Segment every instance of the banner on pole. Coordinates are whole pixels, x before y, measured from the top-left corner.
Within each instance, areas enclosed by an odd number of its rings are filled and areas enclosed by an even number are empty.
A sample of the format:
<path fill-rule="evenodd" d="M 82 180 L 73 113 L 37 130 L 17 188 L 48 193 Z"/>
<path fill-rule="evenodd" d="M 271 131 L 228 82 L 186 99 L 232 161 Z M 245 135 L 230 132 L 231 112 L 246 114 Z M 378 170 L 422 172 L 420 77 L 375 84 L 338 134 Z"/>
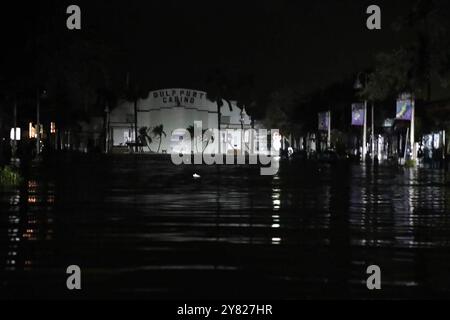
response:
<path fill-rule="evenodd" d="M 328 131 L 330 126 L 330 112 L 328 112 L 318 113 L 319 119 L 318 129 L 321 131 Z"/>
<path fill-rule="evenodd" d="M 365 114 L 364 105 L 363 103 L 354 103 L 356 104 L 352 104 L 352 125 L 355 126 L 363 126 L 364 124 L 364 118 Z"/>
<path fill-rule="evenodd" d="M 412 117 L 413 103 L 414 103 L 412 99 L 410 98 L 401 98 L 397 100 L 396 115 L 396 119 L 399 120 L 404 120 L 411 121 Z"/>

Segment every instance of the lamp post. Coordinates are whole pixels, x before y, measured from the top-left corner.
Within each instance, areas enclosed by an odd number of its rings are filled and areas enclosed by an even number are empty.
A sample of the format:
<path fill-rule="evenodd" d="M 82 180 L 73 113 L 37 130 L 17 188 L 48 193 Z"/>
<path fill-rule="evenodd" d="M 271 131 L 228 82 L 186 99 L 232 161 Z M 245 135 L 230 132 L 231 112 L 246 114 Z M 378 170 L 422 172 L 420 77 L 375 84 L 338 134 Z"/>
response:
<path fill-rule="evenodd" d="M 372 100 L 371 105 L 371 143 L 372 159 L 372 163 L 375 164 L 375 156 L 376 158 L 375 149 L 375 131 L 374 120 L 374 103 Z"/>
<path fill-rule="evenodd" d="M 365 99 L 364 104 L 364 111 L 363 132 L 363 140 L 362 157 L 362 161 L 364 162 L 366 158 L 367 148 L 367 99 Z M 355 83 L 354 88 L 357 90 L 361 90 L 367 86 L 367 74 L 364 73 L 365 78 L 365 83 L 363 84 L 361 83 L 360 78 L 360 77 L 363 73 L 358 73 L 356 82 Z M 373 104 L 372 107 L 373 109 Z"/>
<path fill-rule="evenodd" d="M 327 140 L 327 149 L 330 150 L 331 148 L 331 111 L 328 111 L 328 123 Z"/>
<path fill-rule="evenodd" d="M 139 148 L 138 125 L 138 99 L 136 95 L 134 98 L 134 125 L 135 143 L 135 152 L 137 153 L 139 152 Z"/>
<path fill-rule="evenodd" d="M 36 155 L 38 156 L 40 153 L 40 93 L 39 88 L 36 93 Z"/>
<path fill-rule="evenodd" d="M 13 139 L 12 154 L 12 158 L 15 164 L 16 159 L 17 147 L 17 104 L 17 97 L 14 97 L 13 117 Z"/>
<path fill-rule="evenodd" d="M 40 114 L 40 103 L 41 98 L 45 98 L 47 92 L 44 90 L 37 89 L 36 94 L 36 153 L 37 157 L 40 153 L 40 151 L 41 143 L 40 145 L 41 135 Z"/>
<path fill-rule="evenodd" d="M 415 98 L 411 95 L 410 100 L 411 98 L 412 110 L 411 115 L 410 132 L 410 136 L 411 154 L 412 152 L 411 158 L 414 163 L 417 159 L 417 155 L 415 145 Z"/>
<path fill-rule="evenodd" d="M 104 111 L 105 113 L 105 153 L 107 154 L 109 153 L 110 137 L 110 110 L 108 105 L 107 104 Z"/>
<path fill-rule="evenodd" d="M 447 156 L 447 147 L 446 134 L 446 130 L 443 130 L 443 157 L 444 169 L 446 173 L 448 171 Z"/>
<path fill-rule="evenodd" d="M 241 132 L 241 154 L 244 155 L 245 153 L 244 149 L 245 145 L 245 136 L 244 131 L 245 113 L 245 108 L 244 106 L 241 110 L 240 114 Z"/>
<path fill-rule="evenodd" d="M 409 140 L 411 159 L 414 163 L 417 159 L 416 149 L 415 142 L 415 99 L 414 94 L 410 93 L 403 93 L 398 96 L 397 105 L 397 119 L 404 120 L 410 120 L 410 127 L 408 130 L 406 139 Z M 406 117 L 408 109 L 410 109 L 410 118 Z M 405 162 L 406 160 L 406 155 L 407 143 L 405 146 Z"/>

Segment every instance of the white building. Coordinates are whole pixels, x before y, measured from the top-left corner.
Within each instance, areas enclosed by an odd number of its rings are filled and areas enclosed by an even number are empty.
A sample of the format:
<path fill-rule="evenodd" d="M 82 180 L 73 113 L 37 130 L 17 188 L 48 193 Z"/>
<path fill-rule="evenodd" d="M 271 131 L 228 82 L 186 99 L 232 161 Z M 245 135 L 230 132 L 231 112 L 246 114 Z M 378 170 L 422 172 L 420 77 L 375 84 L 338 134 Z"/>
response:
<path fill-rule="evenodd" d="M 201 121 L 203 129 L 218 129 L 218 110 L 217 103 L 209 100 L 206 93 L 202 91 L 186 89 L 164 89 L 150 92 L 146 99 L 137 100 L 137 129 L 146 128 L 152 142 L 147 146 L 142 147 L 144 152 L 154 152 L 167 153 L 178 152 L 183 139 L 183 133 L 197 121 Z M 109 131 L 109 144 L 113 149 L 125 148 L 135 141 L 135 115 L 133 102 L 124 101 L 110 111 L 108 123 Z M 234 101 L 222 100 L 220 129 L 251 129 L 251 119 L 246 113 L 245 109 L 240 109 Z M 238 148 L 240 144 L 238 136 L 232 133 L 224 133 L 221 139 L 221 151 L 225 153 Z M 165 133 L 161 138 L 151 133 L 154 128 L 162 125 Z"/>

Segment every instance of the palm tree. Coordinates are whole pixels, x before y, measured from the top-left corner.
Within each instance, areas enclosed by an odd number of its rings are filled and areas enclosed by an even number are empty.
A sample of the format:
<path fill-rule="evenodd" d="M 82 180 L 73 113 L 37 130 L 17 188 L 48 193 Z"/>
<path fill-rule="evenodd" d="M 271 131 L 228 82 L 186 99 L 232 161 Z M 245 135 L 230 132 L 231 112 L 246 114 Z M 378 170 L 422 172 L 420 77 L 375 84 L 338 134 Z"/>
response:
<path fill-rule="evenodd" d="M 218 144 L 219 148 L 218 152 L 220 153 L 221 148 L 220 143 L 221 138 L 220 137 L 221 122 L 222 122 L 221 108 L 223 105 L 223 96 L 226 95 L 227 87 L 227 81 L 225 76 L 221 70 L 217 69 L 208 75 L 207 82 L 207 98 L 211 101 L 216 103 L 217 107 L 217 115 L 219 135 L 219 140 Z"/>
<path fill-rule="evenodd" d="M 148 148 L 151 152 L 150 145 L 152 143 L 152 139 L 151 138 L 148 134 L 149 129 L 146 127 L 141 127 L 139 130 L 139 135 L 137 140 L 140 141 L 142 146 L 145 144 Z"/>
<path fill-rule="evenodd" d="M 126 101 L 133 103 L 134 109 L 134 128 L 136 139 L 136 153 L 138 150 L 138 145 L 137 141 L 138 135 L 138 104 L 139 100 L 148 96 L 149 91 L 143 87 L 135 81 L 131 84 L 131 79 L 130 72 L 127 72 L 126 77 L 126 83 L 124 93 L 124 97 Z"/>
<path fill-rule="evenodd" d="M 159 144 L 158 148 L 157 153 L 159 153 L 162 141 L 162 136 L 166 137 L 167 136 L 164 130 L 164 128 L 163 124 L 160 125 L 153 128 L 152 133 L 153 135 L 159 138 Z"/>
<path fill-rule="evenodd" d="M 206 138 L 205 134 L 209 131 L 207 129 L 203 129 L 202 132 L 202 152 L 204 152 L 208 146 L 210 142 L 214 142 L 214 136 L 207 136 Z M 193 125 L 190 125 L 186 130 L 188 131 L 191 137 L 194 137 L 195 133 L 195 130 Z M 198 153 L 198 147 L 196 143 L 195 148 Z M 206 142 L 206 146 L 204 147 L 203 148 L 203 143 Z"/>

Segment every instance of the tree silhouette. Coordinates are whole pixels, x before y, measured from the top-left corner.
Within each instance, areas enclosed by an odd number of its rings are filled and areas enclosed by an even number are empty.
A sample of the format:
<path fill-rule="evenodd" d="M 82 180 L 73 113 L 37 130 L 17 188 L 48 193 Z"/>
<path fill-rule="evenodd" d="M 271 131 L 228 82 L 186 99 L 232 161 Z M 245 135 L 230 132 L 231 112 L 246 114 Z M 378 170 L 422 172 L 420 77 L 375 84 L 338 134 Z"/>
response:
<path fill-rule="evenodd" d="M 405 16 L 400 17 L 395 26 L 398 31 L 406 31 L 412 36 L 412 40 L 398 49 L 388 53 L 377 54 L 375 70 L 369 78 L 369 82 L 363 94 L 371 100 L 383 100 L 397 95 L 405 91 L 413 92 L 416 96 L 428 101 L 432 100 L 432 79 L 439 78 L 441 86 L 448 86 L 450 75 L 450 59 L 449 18 L 448 14 L 450 6 L 448 1 L 434 0 L 416 0 Z"/>
<path fill-rule="evenodd" d="M 150 145 L 152 143 L 152 139 L 151 138 L 148 134 L 149 130 L 147 127 L 141 127 L 139 130 L 139 135 L 137 140 L 139 141 L 141 146 L 146 145 L 148 148 L 151 152 Z"/>
<path fill-rule="evenodd" d="M 153 128 L 152 133 L 156 138 L 157 136 L 159 140 L 159 144 L 158 148 L 157 153 L 159 153 L 162 141 L 162 136 L 166 137 L 167 136 L 164 130 L 164 128 L 163 124 L 161 124 Z"/>
<path fill-rule="evenodd" d="M 202 135 L 201 139 L 202 145 L 202 153 L 207 148 L 210 142 L 214 142 L 214 136 L 210 135 L 212 134 L 206 134 L 210 132 L 208 129 L 202 129 Z M 186 130 L 189 132 L 191 137 L 194 137 L 195 135 L 195 129 L 193 125 L 190 125 Z M 195 144 L 195 149 L 198 153 L 199 152 L 197 144 Z M 205 147 L 203 147 L 203 144 L 205 141 L 206 143 Z"/>

